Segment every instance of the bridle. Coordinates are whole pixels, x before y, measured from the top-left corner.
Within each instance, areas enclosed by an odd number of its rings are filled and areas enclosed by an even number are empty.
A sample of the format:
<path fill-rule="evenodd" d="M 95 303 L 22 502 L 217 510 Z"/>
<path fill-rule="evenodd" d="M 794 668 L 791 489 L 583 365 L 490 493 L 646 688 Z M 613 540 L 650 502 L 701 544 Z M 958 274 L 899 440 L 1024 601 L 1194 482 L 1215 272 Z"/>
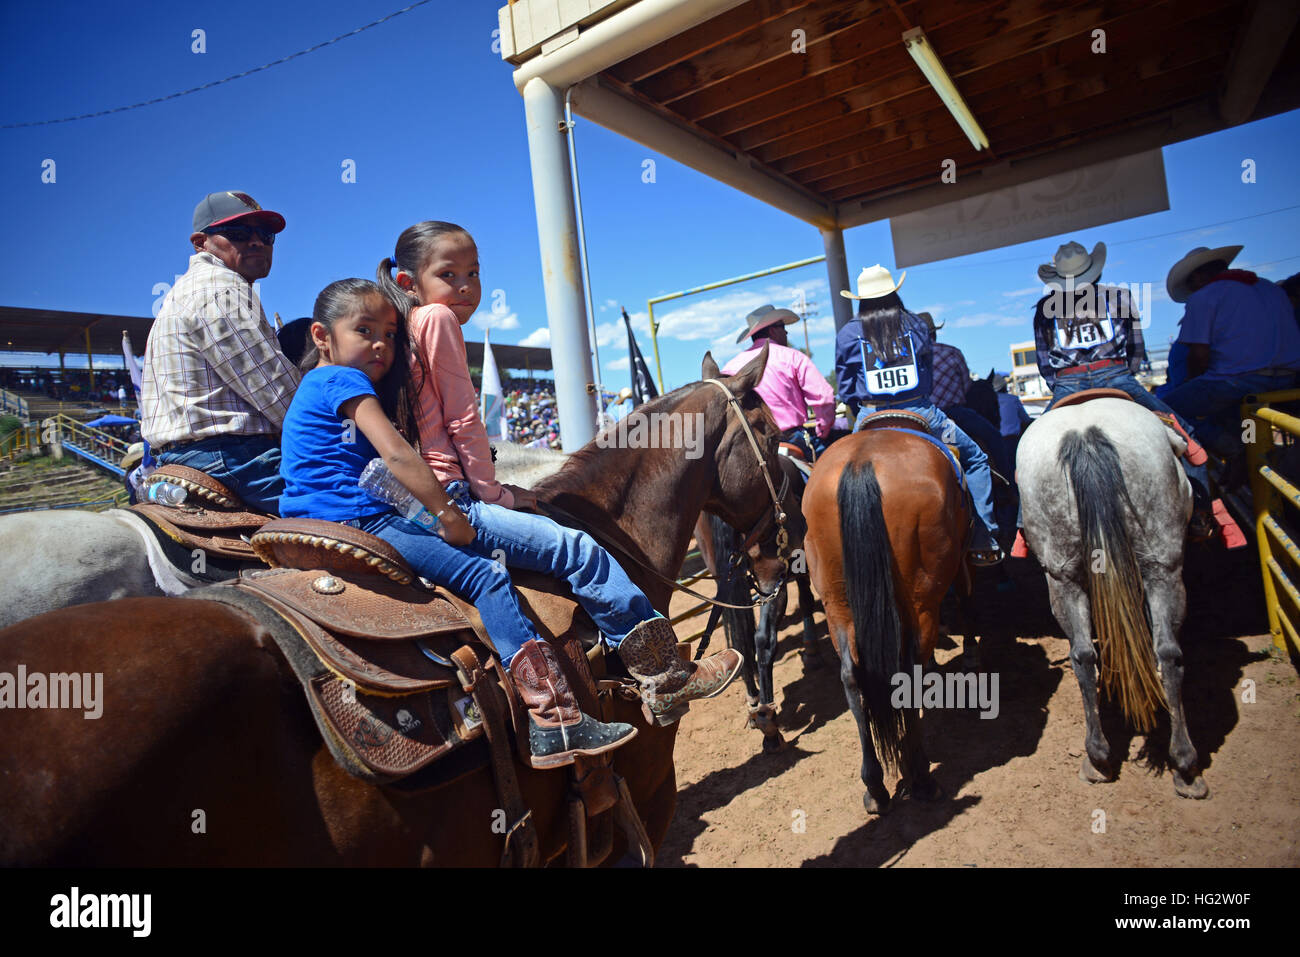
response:
<path fill-rule="evenodd" d="M 746 561 L 746 572 L 750 585 L 758 597 L 748 604 L 731 604 L 703 595 L 664 575 L 620 545 L 611 541 L 553 502 L 538 501 L 538 510 L 557 514 L 573 527 L 584 529 L 608 549 L 617 552 L 672 587 L 715 606 L 732 609 L 747 610 L 763 606 L 776 598 L 787 584 L 789 571 L 789 536 L 785 525 L 787 517 L 781 503 L 789 489 L 789 475 L 784 473 L 780 493 L 776 488 L 752 430 L 732 392 L 719 379 L 705 379 L 722 390 L 731 408 L 735 410 L 743 430 L 756 457 L 772 500 L 772 510 L 760 517 L 730 559 L 732 568 Z M 777 559 L 781 564 L 781 573 L 771 593 L 764 593 L 754 574 L 748 551 L 765 534 L 769 521 L 776 524 Z"/>
<path fill-rule="evenodd" d="M 748 605 L 733 605 L 710 599 L 704 599 L 715 605 L 734 608 L 749 608 L 758 607 L 772 601 L 783 589 L 788 579 L 789 567 L 789 534 L 785 525 L 787 517 L 782 502 L 789 490 L 789 475 L 783 472 L 781 490 L 777 492 L 766 462 L 736 397 L 719 379 L 711 378 L 704 381 L 718 387 L 726 397 L 729 407 L 735 411 L 741 427 L 754 453 L 771 498 L 772 510 L 758 520 L 732 555 L 729 563 L 734 568 L 744 561 L 747 578 L 758 598 Z M 777 584 L 769 594 L 763 591 L 753 571 L 753 564 L 748 555 L 749 550 L 766 533 L 769 520 L 776 525 L 777 560 L 781 563 L 781 571 Z"/>

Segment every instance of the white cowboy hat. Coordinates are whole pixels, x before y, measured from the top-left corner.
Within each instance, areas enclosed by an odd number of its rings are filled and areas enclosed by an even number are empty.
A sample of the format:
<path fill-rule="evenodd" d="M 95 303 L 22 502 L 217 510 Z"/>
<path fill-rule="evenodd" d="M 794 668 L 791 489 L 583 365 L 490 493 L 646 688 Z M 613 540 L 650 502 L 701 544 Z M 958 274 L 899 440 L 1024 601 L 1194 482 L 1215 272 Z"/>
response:
<path fill-rule="evenodd" d="M 1106 258 L 1106 245 L 1102 242 L 1098 242 L 1090 255 L 1080 243 L 1072 241 L 1059 247 L 1051 263 L 1041 265 L 1038 269 L 1038 276 L 1043 283 L 1050 285 L 1064 285 L 1067 281 L 1075 286 L 1093 283 L 1100 277 Z"/>
<path fill-rule="evenodd" d="M 1187 254 L 1172 267 L 1167 278 L 1167 290 L 1172 300 L 1179 303 L 1185 302 L 1192 292 L 1188 284 L 1191 273 L 1203 265 L 1218 260 L 1230 264 L 1243 249 L 1243 245 L 1233 245 L 1211 249 L 1206 247 L 1198 247 Z"/>
<path fill-rule="evenodd" d="M 896 284 L 889 271 L 881 265 L 877 264 L 871 267 L 864 267 L 857 280 L 858 294 L 855 295 L 847 290 L 841 290 L 840 295 L 846 298 L 856 300 L 880 298 L 896 291 L 904 283 L 906 272 L 901 273 Z"/>

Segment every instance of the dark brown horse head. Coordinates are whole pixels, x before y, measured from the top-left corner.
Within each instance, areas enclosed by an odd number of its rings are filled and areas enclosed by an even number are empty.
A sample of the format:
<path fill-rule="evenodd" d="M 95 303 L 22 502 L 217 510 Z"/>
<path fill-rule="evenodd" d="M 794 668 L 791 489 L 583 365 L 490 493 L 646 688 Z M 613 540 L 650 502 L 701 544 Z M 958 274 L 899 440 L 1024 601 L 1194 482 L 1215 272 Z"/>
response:
<path fill-rule="evenodd" d="M 756 389 L 764 374 L 769 354 L 769 347 L 765 344 L 758 354 L 733 376 L 722 376 L 710 352 L 706 352 L 702 365 L 703 379 L 720 381 L 735 398 L 758 450 L 757 456 L 739 417 L 728 414 L 716 459 L 719 464 L 711 497 L 706 502 L 704 508 L 737 529 L 748 544 L 747 553 L 760 588 L 768 593 L 785 581 L 787 550 L 777 543 L 781 527 L 775 519 L 782 507 L 773 502 L 773 488 L 780 495 L 784 475 L 777 452 L 781 431 Z M 744 503 L 749 507 L 738 511 L 735 503 Z M 710 391 L 722 397 L 720 391 L 712 386 Z"/>

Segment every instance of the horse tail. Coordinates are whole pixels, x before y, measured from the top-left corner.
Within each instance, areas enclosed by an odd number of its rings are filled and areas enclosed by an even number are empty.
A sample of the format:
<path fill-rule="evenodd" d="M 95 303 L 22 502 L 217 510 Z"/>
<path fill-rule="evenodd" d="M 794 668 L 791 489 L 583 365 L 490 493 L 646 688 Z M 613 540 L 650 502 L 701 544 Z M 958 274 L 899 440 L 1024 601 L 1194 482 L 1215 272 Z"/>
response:
<path fill-rule="evenodd" d="M 1136 515 L 1114 446 L 1100 429 L 1092 425 L 1082 435 L 1075 430 L 1064 435 L 1057 457 L 1071 484 L 1079 516 L 1093 636 L 1100 649 L 1100 680 L 1107 693 L 1117 696 L 1125 717 L 1140 731 L 1153 727 L 1157 707 L 1166 705 L 1163 688 L 1157 675 L 1152 633 L 1146 609 L 1144 588 L 1124 509 Z"/>
<path fill-rule="evenodd" d="M 904 713 L 891 705 L 891 678 L 902 668 L 902 631 L 895 601 L 892 553 L 882 510 L 881 492 L 873 465 L 869 461 L 860 467 L 851 462 L 840 476 L 838 496 L 845 591 L 854 626 L 858 663 L 856 675 L 881 760 L 889 767 L 900 766 Z"/>

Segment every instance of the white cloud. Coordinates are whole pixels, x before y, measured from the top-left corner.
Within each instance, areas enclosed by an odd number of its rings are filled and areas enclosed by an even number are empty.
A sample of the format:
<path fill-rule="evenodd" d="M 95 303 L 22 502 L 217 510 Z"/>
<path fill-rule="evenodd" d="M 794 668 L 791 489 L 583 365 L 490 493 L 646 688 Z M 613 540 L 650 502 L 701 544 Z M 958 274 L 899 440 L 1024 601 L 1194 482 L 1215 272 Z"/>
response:
<path fill-rule="evenodd" d="M 630 368 L 630 356 L 623 356 L 616 359 L 602 363 L 605 369 L 612 371 L 625 370 Z"/>
<path fill-rule="evenodd" d="M 1017 298 L 1031 296 L 1040 297 L 1045 294 L 1045 287 L 1042 283 L 1016 290 L 1002 292 L 1003 296 L 1009 298 Z"/>
<path fill-rule="evenodd" d="M 551 339 L 549 327 L 542 326 L 528 334 L 524 339 L 519 342 L 519 345 L 527 347 L 549 347 L 551 343 Z"/>
<path fill-rule="evenodd" d="M 599 311 L 603 312 L 612 308 L 616 308 L 619 304 L 615 299 L 606 299 L 599 307 Z"/>
<path fill-rule="evenodd" d="M 960 317 L 951 323 L 952 328 L 970 328 L 988 325 L 1005 326 L 1029 325 L 1032 317 L 1020 316 L 1012 316 L 999 313 L 984 312 Z"/>
<path fill-rule="evenodd" d="M 476 312 L 471 321 L 480 329 L 492 329 L 509 330 L 518 328 L 520 323 L 517 313 L 511 311 L 501 314 L 495 313 L 489 309 Z"/>

